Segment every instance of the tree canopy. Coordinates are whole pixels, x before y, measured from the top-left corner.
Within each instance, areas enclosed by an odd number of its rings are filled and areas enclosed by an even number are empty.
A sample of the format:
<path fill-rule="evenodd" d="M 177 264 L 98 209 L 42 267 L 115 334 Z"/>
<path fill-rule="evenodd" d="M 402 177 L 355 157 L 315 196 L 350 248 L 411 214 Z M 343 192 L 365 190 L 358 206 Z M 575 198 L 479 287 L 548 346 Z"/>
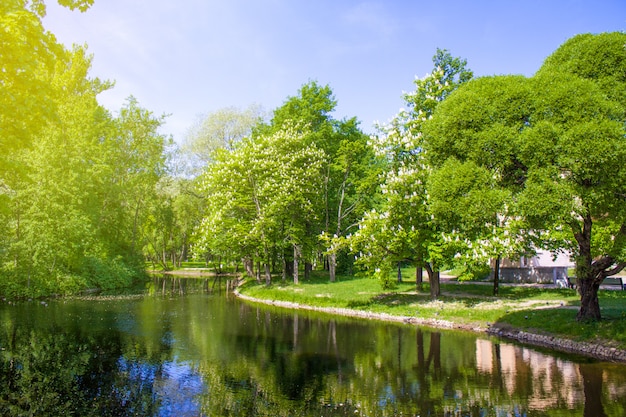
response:
<path fill-rule="evenodd" d="M 438 50 L 433 57 L 434 71 L 421 79 L 415 79 L 415 91 L 403 95 L 408 108 L 402 111 L 387 125 L 381 127 L 381 134 L 375 138 L 376 149 L 386 162 L 385 170 L 380 184 L 381 204 L 373 208 L 364 216 L 359 229 L 348 240 L 353 251 L 360 254 L 359 263 L 371 274 L 381 279 L 384 285 L 390 285 L 389 278 L 390 267 L 400 262 L 412 262 L 416 267 L 416 283 L 419 290 L 421 286 L 421 271 L 425 267 L 430 277 L 432 297 L 438 297 L 439 270 L 443 265 L 443 253 L 451 248 L 443 238 L 439 223 L 432 217 L 428 193 L 429 173 L 423 153 L 423 125 L 432 115 L 436 109 L 453 91 L 472 77 L 472 72 L 466 68 L 466 60 L 455 58 L 446 50 Z"/>
<path fill-rule="evenodd" d="M 626 152 L 624 125 L 625 108 L 620 93 L 624 88 L 623 75 L 626 71 L 626 34 L 581 35 L 568 41 L 552 55 L 534 77 L 508 76 L 485 77 L 471 81 L 454 93 L 439 107 L 426 127 L 425 151 L 435 172 L 445 170 L 452 164 L 471 164 L 492 178 L 491 190 L 511 194 L 504 202 L 514 220 L 521 223 L 518 238 L 531 240 L 537 245 L 555 250 L 571 251 L 576 260 L 576 270 L 581 296 L 579 319 L 597 319 L 601 317 L 596 293 L 604 278 L 618 272 L 626 266 L 626 210 L 624 206 L 626 170 L 623 163 Z M 477 184 L 467 184 L 470 193 L 480 190 Z"/>
<path fill-rule="evenodd" d="M 143 109 L 132 96 L 116 117 L 97 103 L 96 96 L 113 85 L 88 76 L 92 59 L 81 46 L 67 51 L 40 23 L 45 11 L 43 2 L 8 1 L 0 7 L 0 149 L 0 293 L 11 296 L 31 296 L 70 293 L 87 288 L 108 288 L 126 286 L 144 273 L 141 251 L 144 237 L 142 230 L 148 207 L 155 202 L 155 185 L 165 173 L 165 150 L 169 140 L 157 132 L 164 120 Z M 92 1 L 63 1 L 63 5 L 84 10 Z"/>
<path fill-rule="evenodd" d="M 270 122 L 256 124 L 251 134 L 231 149 L 226 147 L 214 152 L 203 176 L 203 186 L 201 192 L 206 198 L 207 208 L 199 234 L 200 242 L 197 246 L 199 252 L 217 254 L 231 260 L 243 259 L 245 263 L 256 262 L 258 275 L 261 264 L 265 265 L 266 282 L 270 282 L 270 268 L 277 263 L 282 265 L 283 276 L 292 275 L 297 282 L 299 261 L 305 263 L 305 274 L 309 272 L 312 265 L 320 260 L 329 268 L 334 279 L 338 251 L 332 250 L 328 237 L 343 235 L 355 225 L 368 205 L 376 171 L 375 156 L 366 136 L 359 130 L 357 119 L 335 120 L 330 116 L 336 105 L 331 88 L 312 81 L 302 86 L 297 95 L 288 98 L 283 105 L 275 110 Z"/>

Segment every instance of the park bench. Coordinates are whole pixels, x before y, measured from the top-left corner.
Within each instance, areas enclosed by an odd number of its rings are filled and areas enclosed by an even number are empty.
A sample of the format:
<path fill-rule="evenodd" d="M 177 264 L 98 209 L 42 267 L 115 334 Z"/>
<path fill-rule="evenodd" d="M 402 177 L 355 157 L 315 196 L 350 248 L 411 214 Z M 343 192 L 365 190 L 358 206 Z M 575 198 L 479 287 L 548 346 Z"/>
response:
<path fill-rule="evenodd" d="M 609 286 L 619 286 L 621 290 L 626 290 L 626 277 L 606 277 L 602 283 L 602 285 Z M 565 287 L 575 289 L 577 285 L 576 277 L 568 277 L 566 282 L 564 279 L 557 281 L 557 286 L 564 288 Z"/>
<path fill-rule="evenodd" d="M 626 290 L 626 277 L 617 277 L 613 276 L 615 277 L 608 277 L 603 281 L 602 285 L 611 286 L 615 285 L 619 286 L 621 290 Z"/>

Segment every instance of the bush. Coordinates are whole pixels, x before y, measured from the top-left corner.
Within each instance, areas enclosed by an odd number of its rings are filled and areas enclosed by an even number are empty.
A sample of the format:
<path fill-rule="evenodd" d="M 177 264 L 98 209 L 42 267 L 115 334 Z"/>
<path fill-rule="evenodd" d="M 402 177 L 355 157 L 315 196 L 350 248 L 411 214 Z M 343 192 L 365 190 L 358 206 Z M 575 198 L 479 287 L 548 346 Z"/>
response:
<path fill-rule="evenodd" d="M 137 269 L 128 265 L 120 256 L 113 259 L 103 260 L 95 257 L 91 257 L 86 259 L 83 270 L 83 274 L 86 278 L 87 287 L 92 288 L 97 288 L 107 290 L 127 287 L 131 286 L 134 280 L 139 274 Z"/>
<path fill-rule="evenodd" d="M 468 264 L 463 271 L 458 274 L 458 280 L 460 281 L 483 280 L 487 280 L 491 272 L 491 267 L 487 264 Z"/>

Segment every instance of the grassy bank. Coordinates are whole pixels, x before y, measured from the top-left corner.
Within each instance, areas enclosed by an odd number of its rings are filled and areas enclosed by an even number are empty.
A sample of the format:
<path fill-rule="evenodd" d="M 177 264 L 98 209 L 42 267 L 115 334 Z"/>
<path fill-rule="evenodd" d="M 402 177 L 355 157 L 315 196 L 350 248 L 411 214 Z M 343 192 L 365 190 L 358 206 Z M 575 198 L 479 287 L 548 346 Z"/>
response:
<path fill-rule="evenodd" d="M 406 317 L 422 321 L 443 320 L 451 322 L 460 328 L 485 329 L 494 325 L 516 328 L 525 331 L 556 336 L 582 342 L 600 343 L 621 349 L 626 349 L 626 291 L 600 290 L 600 303 L 604 320 L 598 323 L 578 323 L 575 319 L 579 304 L 579 296 L 575 290 L 569 289 L 542 288 L 530 286 L 501 286 L 499 297 L 492 297 L 492 286 L 478 283 L 460 283 L 453 280 L 441 284 L 442 294 L 439 300 L 430 300 L 428 282 L 420 292 L 416 291 L 414 282 L 399 283 L 393 291 L 383 291 L 378 281 L 366 278 L 350 277 L 339 277 L 337 282 L 329 283 L 327 275 L 317 272 L 308 280 L 296 285 L 291 282 L 278 281 L 269 287 L 251 280 L 246 281 L 240 288 L 240 293 L 253 298 L 286 302 L 318 307 L 366 311 L 373 314 L 381 314 Z"/>

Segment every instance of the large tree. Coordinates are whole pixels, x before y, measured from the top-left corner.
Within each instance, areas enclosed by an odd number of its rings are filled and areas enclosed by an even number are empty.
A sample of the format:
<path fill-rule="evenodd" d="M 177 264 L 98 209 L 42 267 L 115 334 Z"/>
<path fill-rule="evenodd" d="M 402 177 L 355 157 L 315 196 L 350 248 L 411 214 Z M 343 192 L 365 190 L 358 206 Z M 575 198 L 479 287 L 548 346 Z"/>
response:
<path fill-rule="evenodd" d="M 198 174 L 211 162 L 213 153 L 218 149 L 222 148 L 233 150 L 236 144 L 250 135 L 254 127 L 265 119 L 265 113 L 259 105 L 251 105 L 244 109 L 240 109 L 236 107 L 225 107 L 199 117 L 191 128 L 187 132 L 182 150 L 187 157 L 191 170 L 191 174 Z"/>
<path fill-rule="evenodd" d="M 452 56 L 448 51 L 439 49 L 433 57 L 433 73 L 415 81 L 415 91 L 403 95 L 407 108 L 394 117 L 388 125 L 382 126 L 375 145 L 377 150 L 387 163 L 380 187 L 382 204 L 365 215 L 358 231 L 349 239 L 353 251 L 360 253 L 360 263 L 376 276 L 382 278 L 384 284 L 388 283 L 389 271 L 394 263 L 410 261 L 416 266 L 416 287 L 421 288 L 422 270 L 426 269 L 429 276 L 431 296 L 435 298 L 439 296 L 439 274 L 451 245 L 443 238 L 441 226 L 432 215 L 426 188 L 430 180 L 430 173 L 425 164 L 425 155 L 423 151 L 423 125 L 432 115 L 435 110 L 454 91 L 472 77 L 472 72 L 466 68 L 466 61 Z"/>
<path fill-rule="evenodd" d="M 599 320 L 601 316 L 597 293 L 603 279 L 620 271 L 626 266 L 626 170 L 623 163 L 626 157 L 624 82 L 626 71 L 626 33 L 577 36 L 566 43 L 549 58 L 544 66 L 534 77 L 508 76 L 486 77 L 472 81 L 457 91 L 437 109 L 432 120 L 426 127 L 425 150 L 435 170 L 440 170 L 453 159 L 465 163 L 471 163 L 489 172 L 497 187 L 512 194 L 508 204 L 525 226 L 517 236 L 521 239 L 528 239 L 555 250 L 570 250 L 574 256 L 581 302 L 578 320 Z"/>

